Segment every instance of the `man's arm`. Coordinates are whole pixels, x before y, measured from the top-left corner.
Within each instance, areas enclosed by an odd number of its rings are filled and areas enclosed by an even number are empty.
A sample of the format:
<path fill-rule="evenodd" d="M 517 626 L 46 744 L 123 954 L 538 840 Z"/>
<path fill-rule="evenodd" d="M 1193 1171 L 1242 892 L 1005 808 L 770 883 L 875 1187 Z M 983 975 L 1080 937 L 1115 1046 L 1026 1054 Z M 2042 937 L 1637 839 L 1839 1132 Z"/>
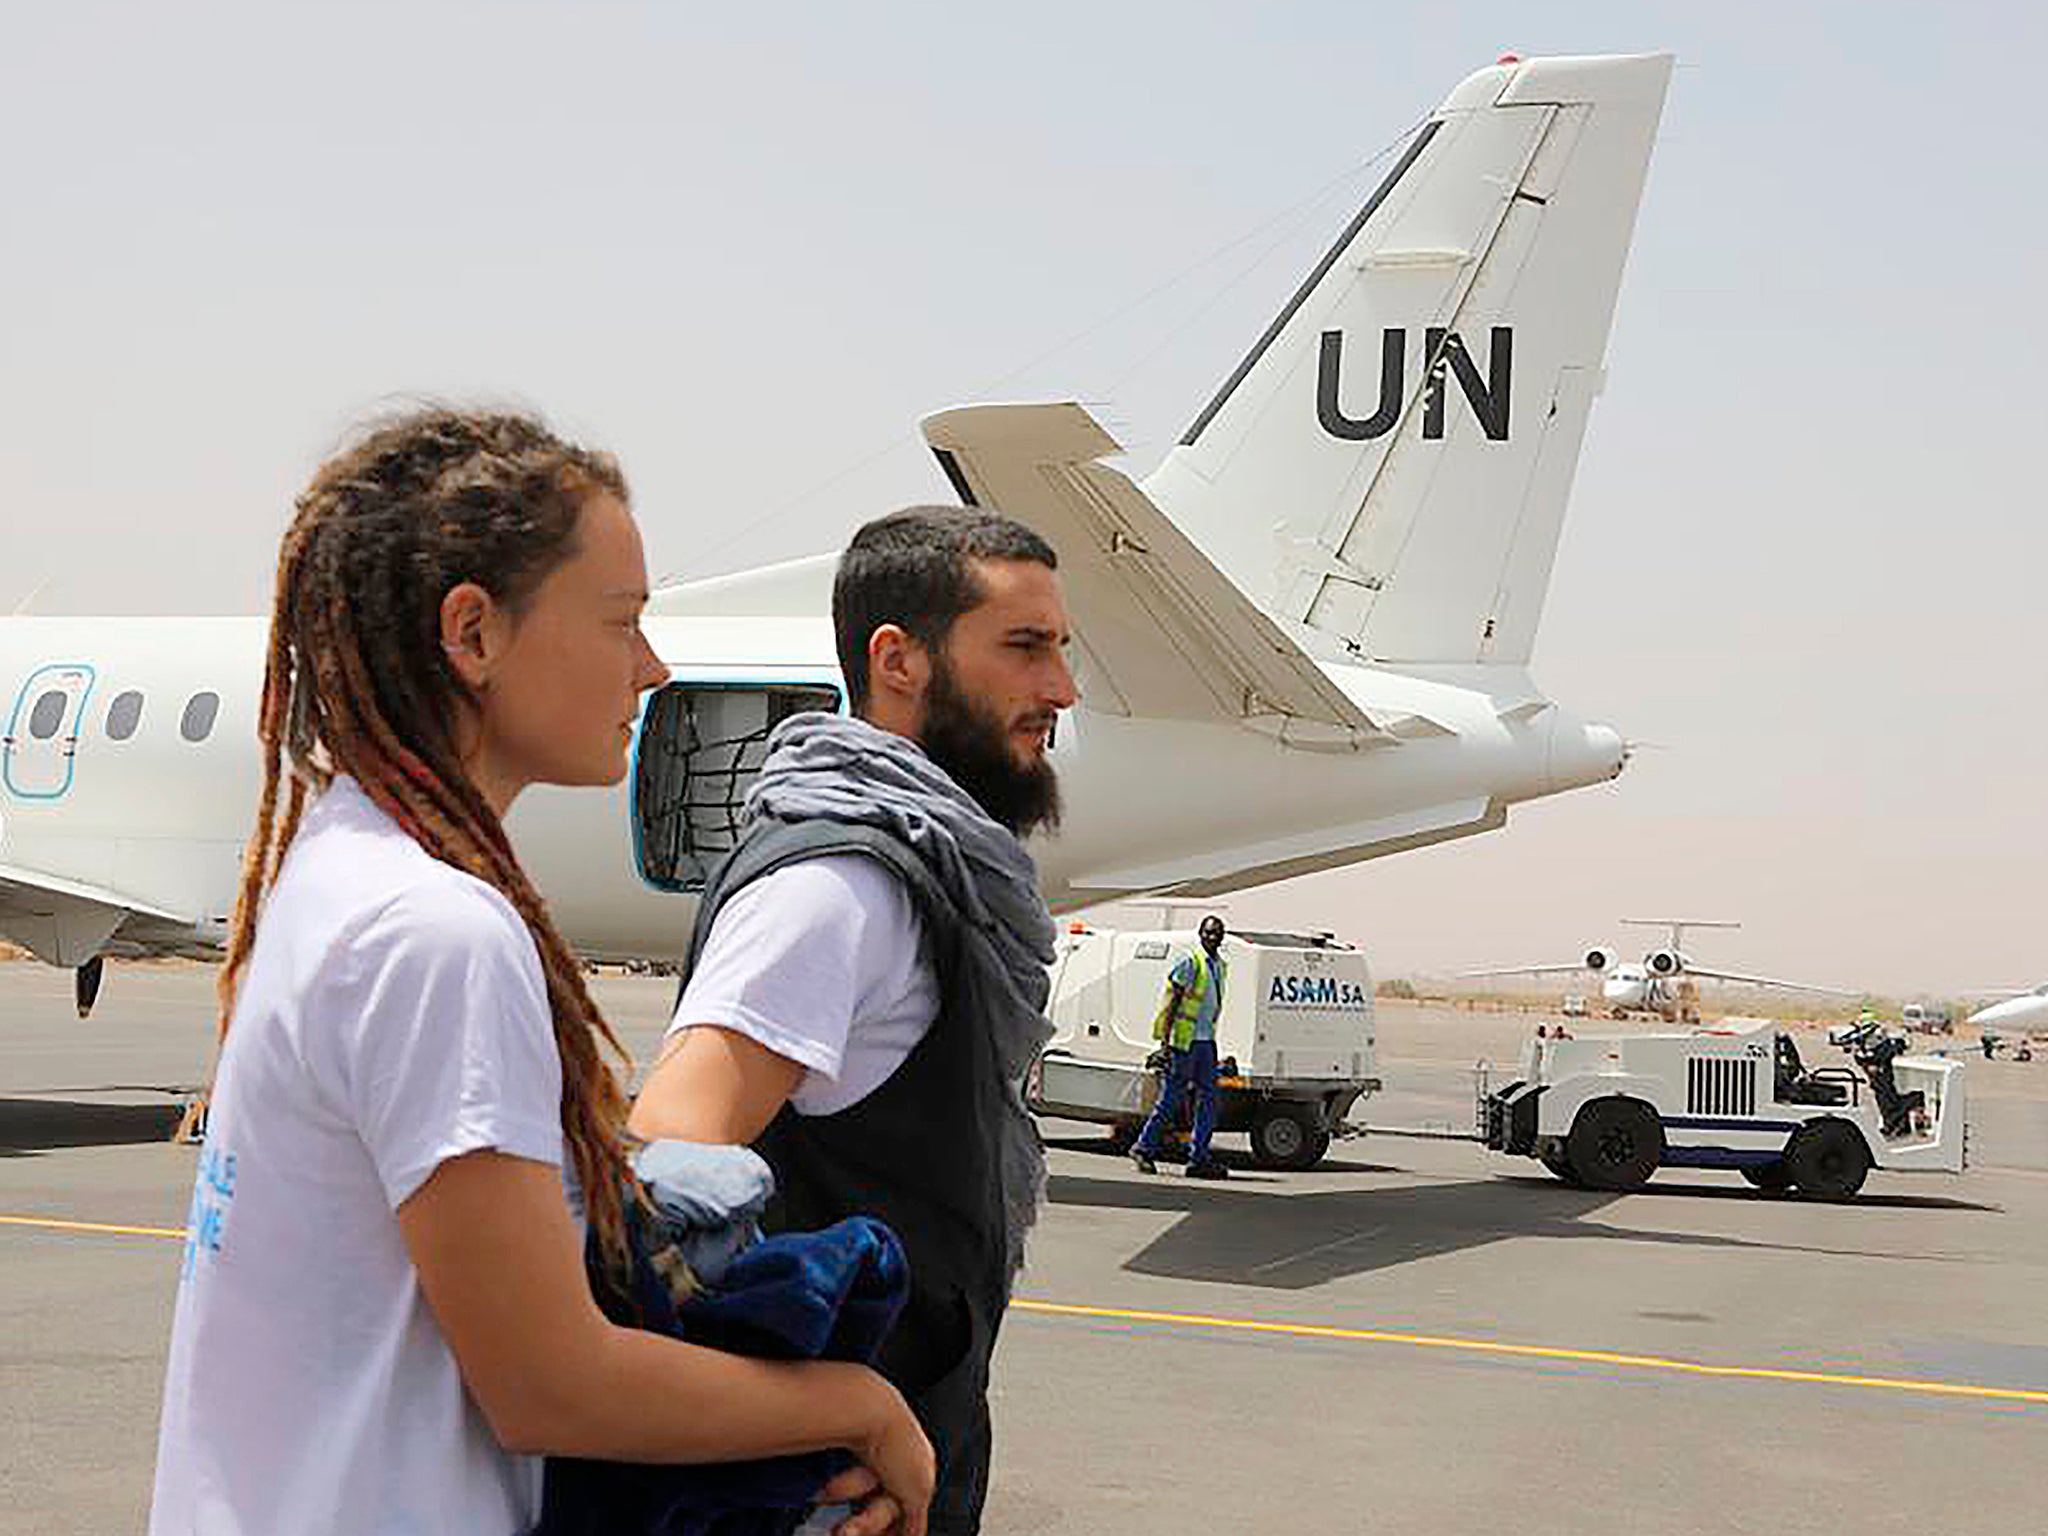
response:
<path fill-rule="evenodd" d="M 1184 989 L 1181 983 L 1169 977 L 1168 996 L 1155 1018 L 1153 1029 L 1153 1040 L 1171 1049 L 1174 1032 L 1173 1023 L 1181 1003 Z"/>
<path fill-rule="evenodd" d="M 733 1031 L 711 1026 L 692 1026 L 679 1032 L 655 1064 L 632 1109 L 628 1129 L 642 1139 L 676 1139 L 715 1144 L 748 1144 L 758 1138 L 802 1082 L 806 1068 Z"/>
<path fill-rule="evenodd" d="M 680 999 L 674 1026 L 644 1085 L 628 1124 L 636 1136 L 743 1145 L 758 1138 L 812 1071 L 835 1079 L 844 1064 L 856 1002 L 874 991 L 878 956 L 885 960 L 914 918 L 907 891 L 880 865 L 860 855 L 838 855 L 786 865 L 748 884 L 720 908 Z"/>
<path fill-rule="evenodd" d="M 1184 956 L 1170 968 L 1168 975 L 1169 996 L 1167 1006 L 1167 1016 L 1171 1019 L 1177 1014 L 1194 980 L 1193 961 L 1191 957 Z"/>

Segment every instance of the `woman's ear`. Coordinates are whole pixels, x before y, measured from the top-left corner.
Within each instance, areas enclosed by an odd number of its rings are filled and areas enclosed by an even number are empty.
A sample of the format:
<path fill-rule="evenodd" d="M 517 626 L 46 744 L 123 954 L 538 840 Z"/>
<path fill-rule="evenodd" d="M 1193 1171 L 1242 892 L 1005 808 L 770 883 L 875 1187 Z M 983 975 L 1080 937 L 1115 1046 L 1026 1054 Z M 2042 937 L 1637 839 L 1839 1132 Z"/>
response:
<path fill-rule="evenodd" d="M 464 582 L 453 587 L 443 597 L 440 608 L 440 634 L 443 650 L 458 676 L 473 692 L 482 692 L 488 687 L 491 669 L 500 652 L 500 611 L 488 592 L 476 583 Z"/>

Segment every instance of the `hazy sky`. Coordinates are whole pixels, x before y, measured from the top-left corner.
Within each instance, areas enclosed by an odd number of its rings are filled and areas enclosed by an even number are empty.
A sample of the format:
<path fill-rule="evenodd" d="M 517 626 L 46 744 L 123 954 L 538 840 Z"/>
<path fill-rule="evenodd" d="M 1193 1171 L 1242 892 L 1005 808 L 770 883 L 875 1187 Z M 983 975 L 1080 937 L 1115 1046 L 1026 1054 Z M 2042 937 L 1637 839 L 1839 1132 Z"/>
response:
<path fill-rule="evenodd" d="M 1649 743 L 1617 784 L 1520 809 L 1505 832 L 1233 897 L 1234 920 L 1325 925 L 1365 944 L 1383 975 L 1569 956 L 1634 914 L 1740 918 L 1746 928 L 1692 946 L 1706 962 L 1892 990 L 2023 983 L 2048 975 L 2043 608 L 2043 497 L 2031 468 L 2048 331 L 2034 285 L 2048 275 L 2038 80 L 2048 29 L 2038 5 L 1238 4 L 719 6 L 583 3 L 13 7 L 0 51 L 0 125 L 10 146 L 0 291 L 0 605 L 55 613 L 260 611 L 289 496 L 352 420 L 409 395 L 518 399 L 622 455 L 658 571 L 699 575 L 834 546 L 856 522 L 901 501 L 950 497 L 913 433 L 921 413 L 974 398 L 1081 398 L 1150 471 L 1377 178 L 1364 164 L 1497 53 L 1673 50 L 1680 56 L 1537 650 L 1536 675 L 1559 701 Z"/>

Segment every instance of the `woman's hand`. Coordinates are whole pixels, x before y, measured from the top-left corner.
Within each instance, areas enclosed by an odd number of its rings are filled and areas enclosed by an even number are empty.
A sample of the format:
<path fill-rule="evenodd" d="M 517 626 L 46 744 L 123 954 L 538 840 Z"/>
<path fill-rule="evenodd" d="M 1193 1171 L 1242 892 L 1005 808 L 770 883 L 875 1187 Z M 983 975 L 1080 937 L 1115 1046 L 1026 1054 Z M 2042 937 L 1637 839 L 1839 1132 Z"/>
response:
<path fill-rule="evenodd" d="M 933 1453 L 899 1391 L 866 1366 L 843 1362 L 762 1360 L 724 1353 L 608 1322 L 593 1301 L 583 1262 L 583 1238 L 569 1216 L 557 1167 L 495 1152 L 476 1152 L 444 1162 L 398 1212 L 398 1222 L 429 1306 L 459 1365 L 465 1384 L 502 1446 L 514 1452 L 699 1465 L 846 1448 L 874 1473 L 890 1506 L 856 1529 L 857 1536 L 889 1531 L 922 1536 L 935 1479 Z"/>
<path fill-rule="evenodd" d="M 881 1377 L 856 1366 L 873 1384 L 872 1428 L 852 1449 L 861 1464 L 830 1480 L 817 1495 L 818 1504 L 856 1503 L 860 1506 L 835 1528 L 835 1536 L 924 1536 L 936 1475 L 935 1455 L 925 1435 L 898 1391 Z"/>

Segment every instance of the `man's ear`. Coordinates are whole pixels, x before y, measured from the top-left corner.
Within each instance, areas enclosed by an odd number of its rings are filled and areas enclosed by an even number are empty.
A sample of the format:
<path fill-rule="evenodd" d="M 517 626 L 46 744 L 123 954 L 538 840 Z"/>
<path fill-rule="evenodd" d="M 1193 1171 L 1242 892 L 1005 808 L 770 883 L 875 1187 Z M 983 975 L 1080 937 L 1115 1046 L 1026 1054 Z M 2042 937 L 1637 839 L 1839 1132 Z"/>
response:
<path fill-rule="evenodd" d="M 932 672 L 930 653 L 922 642 L 897 624 L 882 624 L 871 633 L 867 649 L 870 696 L 878 701 L 886 700 L 898 709 L 921 710 Z"/>
<path fill-rule="evenodd" d="M 492 669 L 499 657 L 506 637 L 504 614 L 490 594 L 479 584 L 467 582 L 452 587 L 440 604 L 440 636 L 443 650 L 458 676 L 474 692 L 483 692 L 488 686 Z"/>

